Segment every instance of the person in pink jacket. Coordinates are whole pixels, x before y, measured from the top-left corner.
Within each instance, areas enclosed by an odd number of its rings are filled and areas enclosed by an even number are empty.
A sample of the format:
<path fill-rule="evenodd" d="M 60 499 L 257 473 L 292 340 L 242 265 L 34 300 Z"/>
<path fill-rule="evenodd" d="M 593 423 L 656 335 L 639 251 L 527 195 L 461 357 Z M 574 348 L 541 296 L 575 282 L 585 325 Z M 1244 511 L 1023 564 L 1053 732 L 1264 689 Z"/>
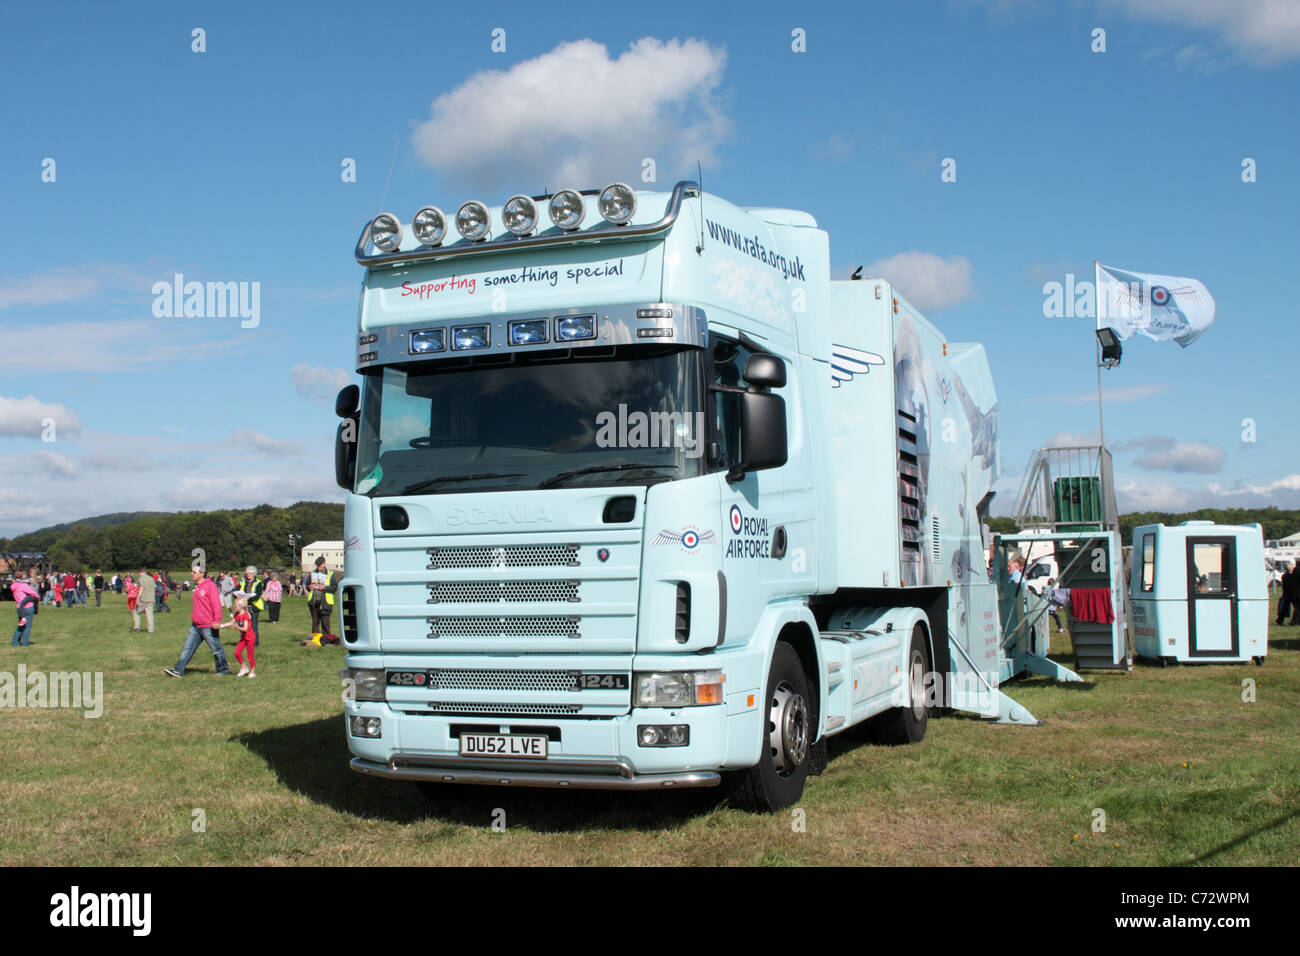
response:
<path fill-rule="evenodd" d="M 177 679 L 184 675 L 186 667 L 201 641 L 206 643 L 213 652 L 217 675 L 229 676 L 231 672 L 219 636 L 219 630 L 223 616 L 219 591 L 215 583 L 207 577 L 205 569 L 195 565 L 191 570 L 191 578 L 194 583 L 194 591 L 192 603 L 191 625 L 179 659 L 175 667 L 164 668 L 164 673 Z"/>
<path fill-rule="evenodd" d="M 30 642 L 30 630 L 37 606 L 40 602 L 40 596 L 38 591 L 35 570 L 29 572 L 29 580 L 15 579 L 11 585 L 11 592 L 17 607 L 18 623 L 10 646 L 28 646 Z"/>

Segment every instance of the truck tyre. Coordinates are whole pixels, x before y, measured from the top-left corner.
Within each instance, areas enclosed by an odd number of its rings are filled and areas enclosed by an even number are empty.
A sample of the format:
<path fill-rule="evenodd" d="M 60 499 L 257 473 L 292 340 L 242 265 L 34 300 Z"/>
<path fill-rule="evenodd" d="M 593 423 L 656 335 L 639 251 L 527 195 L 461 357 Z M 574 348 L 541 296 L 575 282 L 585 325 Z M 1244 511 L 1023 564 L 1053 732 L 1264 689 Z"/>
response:
<path fill-rule="evenodd" d="M 873 728 L 875 739 L 880 743 L 892 746 L 918 742 L 923 739 L 927 728 L 928 712 L 925 701 L 925 677 L 929 670 L 928 648 L 923 628 L 918 623 L 913 629 L 908 656 L 908 669 L 906 677 L 909 697 L 907 706 L 892 709 L 874 719 Z"/>
<path fill-rule="evenodd" d="M 816 729 L 812 721 L 813 707 L 810 703 L 808 680 L 798 655 L 788 643 L 778 642 L 774 650 L 766 692 L 767 720 L 763 723 L 761 752 L 758 764 L 746 770 L 734 772 L 730 779 L 731 800 L 739 806 L 753 812 L 773 812 L 794 804 L 802 794 L 811 762 L 813 739 Z"/>

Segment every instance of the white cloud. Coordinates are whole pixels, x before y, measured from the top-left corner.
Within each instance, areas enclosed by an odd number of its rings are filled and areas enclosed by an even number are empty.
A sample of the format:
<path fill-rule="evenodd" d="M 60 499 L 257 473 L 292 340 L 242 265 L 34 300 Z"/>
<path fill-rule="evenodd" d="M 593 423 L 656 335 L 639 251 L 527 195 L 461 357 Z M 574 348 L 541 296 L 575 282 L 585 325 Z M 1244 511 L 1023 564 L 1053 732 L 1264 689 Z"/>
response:
<path fill-rule="evenodd" d="M 882 259 L 864 267 L 864 276 L 883 278 L 892 283 L 912 305 L 923 312 L 930 312 L 949 307 L 974 297 L 972 282 L 973 266 L 964 256 L 954 256 L 944 259 L 932 253 L 913 250 Z"/>
<path fill-rule="evenodd" d="M 639 179 L 643 157 L 655 157 L 661 179 L 692 167 L 697 159 L 716 166 L 713 151 L 731 125 L 719 106 L 718 90 L 726 60 L 725 50 L 694 39 L 662 41 L 649 37 L 634 41 L 622 55 L 612 59 L 604 45 L 587 38 L 571 42 L 505 70 L 482 71 L 432 102 L 431 117 L 417 126 L 411 138 L 419 157 L 455 185 L 483 189 L 490 199 L 496 191 L 600 186 L 612 179 Z"/>
<path fill-rule="evenodd" d="M 83 425 L 75 412 L 60 404 L 45 403 L 29 395 L 20 399 L 0 396 L 0 436 L 42 438 L 46 430 L 46 422 L 52 420 L 54 424 L 53 438 L 78 436 Z M 23 354 L 8 348 L 13 339 L 6 332 L 6 345 L 10 355 Z"/>
<path fill-rule="evenodd" d="M 337 392 L 349 383 L 350 375 L 342 369 L 333 369 L 310 365 L 309 363 L 299 363 L 291 368 L 290 373 L 293 386 L 300 396 L 310 401 L 326 405 L 333 405 Z"/>
<path fill-rule="evenodd" d="M 11 529 L 19 524 L 29 528 L 34 528 L 54 517 L 56 509 L 53 503 L 47 498 L 21 489 L 0 487 L 0 526 Z M 14 536 L 14 531 L 0 531 L 7 536 Z"/>
<path fill-rule="evenodd" d="M 35 456 L 39 470 L 45 474 L 57 479 L 69 479 L 77 477 L 81 470 L 75 461 L 61 454 L 47 450 L 42 450 L 35 453 Z"/>
<path fill-rule="evenodd" d="M 82 301 L 95 296 L 103 297 L 107 293 L 118 294 L 134 290 L 141 295 L 150 288 L 152 280 L 132 267 L 108 264 L 90 264 L 72 267 L 61 267 L 42 273 L 30 274 L 24 278 L 0 281 L 0 310 L 13 307 L 36 307 Z"/>
<path fill-rule="evenodd" d="M 1276 495 L 1280 493 L 1296 493 L 1295 497 L 1300 500 L 1300 474 L 1292 474 L 1272 482 L 1261 485 L 1242 483 L 1230 488 L 1216 483 L 1210 483 L 1209 488 L 1214 494 L 1226 497 L 1253 495 L 1260 496 Z"/>
<path fill-rule="evenodd" d="M 252 339 L 240 334 L 239 320 L 154 319 L 21 325 L 7 330 L 5 344 L 8 353 L 23 355 L 23 372 L 122 372 L 157 362 L 208 360 L 220 353 L 236 352 L 247 348 Z M 208 334 L 224 328 L 227 336 L 217 339 L 202 339 L 195 333 L 199 322 Z M 171 323 L 171 334 L 161 334 L 161 323 Z M 57 342 L 59 347 L 51 348 L 50 342 Z"/>
<path fill-rule="evenodd" d="M 181 509 L 203 509 L 252 507 L 264 503 L 280 506 L 286 506 L 300 500 L 340 501 L 344 493 L 335 483 L 332 476 L 323 469 L 289 474 L 264 473 L 219 476 L 201 475 L 187 475 L 163 493 L 162 498 L 169 506 Z"/>
<path fill-rule="evenodd" d="M 231 442 L 236 446 L 254 449 L 268 455 L 280 457 L 286 457 L 300 454 L 302 450 L 301 443 L 276 439 L 252 429 L 237 429 L 232 433 Z"/>
<path fill-rule="evenodd" d="M 1144 454 L 1134 461 L 1134 465 L 1146 470 L 1205 473 L 1221 472 L 1226 455 L 1222 449 L 1208 444 L 1179 442 L 1165 436 L 1148 435 L 1115 444 L 1114 451 L 1142 450 Z"/>
<path fill-rule="evenodd" d="M 1106 0 L 1103 9 L 1121 9 L 1134 18 L 1161 23 L 1172 23 L 1213 33 L 1229 46 L 1258 65 L 1270 65 L 1300 56 L 1300 5 L 1293 0 Z M 1187 54 L 1185 47 L 1181 52 L 1184 57 L 1201 58 L 1198 53 Z"/>
<path fill-rule="evenodd" d="M 1115 404 L 1140 401 L 1168 392 L 1171 386 L 1165 384 L 1141 384 L 1108 389 L 1103 389 L 1102 397 L 1105 404 Z M 1066 404 L 1075 405 L 1091 404 L 1097 401 L 1097 392 L 1086 392 L 1055 399 Z"/>
<path fill-rule="evenodd" d="M 1205 508 L 1251 508 L 1274 507 L 1285 509 L 1300 508 L 1300 474 L 1293 474 L 1262 484 L 1237 483 L 1231 486 L 1213 482 L 1201 487 L 1185 488 L 1163 483 L 1131 482 L 1118 487 L 1117 493 L 1120 512 L 1147 511 L 1183 512 Z"/>
<path fill-rule="evenodd" d="M 1041 447 L 1047 448 L 1052 447 L 1080 447 L 1095 446 L 1100 443 L 1099 434 L 1096 430 L 1085 434 L 1069 432 L 1062 432 L 1051 435 L 1046 439 Z"/>

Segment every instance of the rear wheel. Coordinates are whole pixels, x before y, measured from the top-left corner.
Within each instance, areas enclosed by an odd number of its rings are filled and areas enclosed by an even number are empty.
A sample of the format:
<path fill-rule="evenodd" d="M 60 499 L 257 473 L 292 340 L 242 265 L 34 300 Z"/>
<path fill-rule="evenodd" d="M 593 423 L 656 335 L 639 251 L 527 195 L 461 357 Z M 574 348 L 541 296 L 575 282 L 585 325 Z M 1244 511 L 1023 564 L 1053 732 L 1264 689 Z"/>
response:
<path fill-rule="evenodd" d="M 802 794 L 810 765 L 816 728 L 813 722 L 813 706 L 810 702 L 809 684 L 798 655 L 789 644 L 779 641 L 774 651 L 766 694 L 767 718 L 763 725 L 761 754 L 758 764 L 747 770 L 735 772 L 731 779 L 731 797 L 740 807 L 757 812 L 774 812 L 795 803 Z"/>
<path fill-rule="evenodd" d="M 913 629 L 909 651 L 907 676 L 908 698 L 905 706 L 888 711 L 874 719 L 873 730 L 876 741 L 888 745 L 900 745 L 918 742 L 924 738 L 928 721 L 928 709 L 926 703 L 926 678 L 929 671 L 928 649 L 923 628 L 918 623 Z"/>

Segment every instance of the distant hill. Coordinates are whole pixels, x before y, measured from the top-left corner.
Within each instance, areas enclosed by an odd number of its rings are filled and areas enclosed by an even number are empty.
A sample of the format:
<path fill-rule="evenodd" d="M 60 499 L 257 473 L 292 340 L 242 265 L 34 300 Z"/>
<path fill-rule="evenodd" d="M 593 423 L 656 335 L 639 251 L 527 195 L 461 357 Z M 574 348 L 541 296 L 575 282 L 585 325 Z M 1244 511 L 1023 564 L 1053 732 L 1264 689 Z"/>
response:
<path fill-rule="evenodd" d="M 120 512 L 79 519 L 75 521 L 58 524 L 28 532 L 13 539 L 15 549 L 20 548 L 18 543 L 33 539 L 50 542 L 77 524 L 81 524 L 96 528 L 118 525 L 142 518 L 161 516 L 172 512 L 140 511 L 136 512 Z M 38 547 L 33 550 L 43 550 Z"/>

